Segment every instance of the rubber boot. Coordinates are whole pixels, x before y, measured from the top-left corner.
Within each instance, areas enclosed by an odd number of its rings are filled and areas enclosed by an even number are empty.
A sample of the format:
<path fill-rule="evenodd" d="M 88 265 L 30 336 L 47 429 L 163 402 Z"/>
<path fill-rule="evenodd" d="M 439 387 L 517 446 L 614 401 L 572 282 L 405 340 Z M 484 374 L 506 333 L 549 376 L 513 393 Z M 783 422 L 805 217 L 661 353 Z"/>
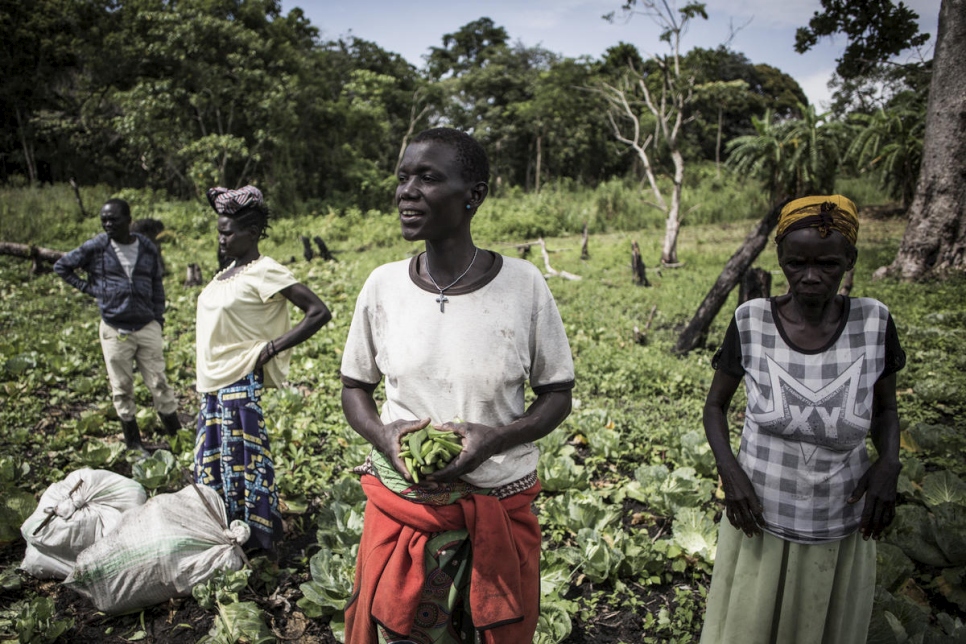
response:
<path fill-rule="evenodd" d="M 149 454 L 142 444 L 139 428 L 136 419 L 132 419 L 127 421 L 121 419 L 121 423 L 124 440 L 127 449 L 138 451 L 145 455 Z"/>
<path fill-rule="evenodd" d="M 169 414 L 158 414 L 162 424 L 162 434 L 169 436 L 175 435 L 182 426 L 178 417 L 177 412 L 174 412 Z"/>

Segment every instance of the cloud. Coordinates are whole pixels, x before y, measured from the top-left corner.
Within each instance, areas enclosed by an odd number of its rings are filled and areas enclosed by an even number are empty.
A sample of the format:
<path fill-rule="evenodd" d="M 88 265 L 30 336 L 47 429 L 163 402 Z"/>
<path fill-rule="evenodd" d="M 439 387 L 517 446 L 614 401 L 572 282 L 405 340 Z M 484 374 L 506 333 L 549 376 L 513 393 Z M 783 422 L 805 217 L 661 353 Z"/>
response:
<path fill-rule="evenodd" d="M 828 87 L 828 83 L 834 72 L 834 68 L 829 68 L 817 70 L 798 79 L 799 84 L 806 95 L 810 104 L 814 106 L 818 112 L 822 112 L 830 105 L 832 92 Z"/>

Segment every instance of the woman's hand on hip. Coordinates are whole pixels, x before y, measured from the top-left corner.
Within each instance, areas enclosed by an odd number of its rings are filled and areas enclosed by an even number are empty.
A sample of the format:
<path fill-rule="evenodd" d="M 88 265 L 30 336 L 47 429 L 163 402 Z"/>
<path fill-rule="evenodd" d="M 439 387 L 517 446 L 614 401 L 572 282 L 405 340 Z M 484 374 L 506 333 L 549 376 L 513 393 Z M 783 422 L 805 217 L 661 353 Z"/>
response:
<path fill-rule="evenodd" d="M 864 539 L 879 539 L 894 519 L 898 477 L 902 466 L 899 462 L 880 458 L 865 472 L 848 500 L 850 504 L 856 503 L 865 495 L 865 502 L 860 525 L 860 531 Z"/>
<path fill-rule="evenodd" d="M 263 368 L 274 356 L 270 352 L 270 345 L 266 344 L 263 348 L 259 354 L 253 369 L 257 370 Z"/>
<path fill-rule="evenodd" d="M 752 484 L 749 478 L 742 468 L 736 462 L 734 466 L 719 468 L 719 473 L 724 491 L 726 515 L 729 521 L 736 529 L 740 530 L 750 537 L 760 534 L 761 530 L 760 526 L 764 523 L 762 513 L 763 509 Z"/>

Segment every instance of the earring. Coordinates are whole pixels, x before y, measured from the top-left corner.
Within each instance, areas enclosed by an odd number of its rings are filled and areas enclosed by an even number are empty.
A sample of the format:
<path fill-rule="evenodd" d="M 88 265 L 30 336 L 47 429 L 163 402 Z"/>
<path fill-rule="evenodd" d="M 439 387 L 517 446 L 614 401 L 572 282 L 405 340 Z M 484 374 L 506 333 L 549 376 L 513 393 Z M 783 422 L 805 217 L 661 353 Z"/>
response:
<path fill-rule="evenodd" d="M 472 209 L 472 208 L 471 204 L 466 204 L 466 209 L 468 210 Z"/>

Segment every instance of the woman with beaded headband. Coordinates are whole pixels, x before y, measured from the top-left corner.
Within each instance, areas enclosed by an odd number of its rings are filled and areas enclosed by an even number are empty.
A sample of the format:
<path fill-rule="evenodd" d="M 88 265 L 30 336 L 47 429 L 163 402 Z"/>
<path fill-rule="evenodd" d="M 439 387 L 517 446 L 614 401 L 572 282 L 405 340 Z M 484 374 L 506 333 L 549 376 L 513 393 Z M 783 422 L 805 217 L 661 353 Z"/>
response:
<path fill-rule="evenodd" d="M 875 584 L 876 542 L 893 519 L 899 469 L 899 426 L 896 401 L 896 373 L 906 362 L 887 306 L 871 298 L 851 298 L 837 294 L 843 275 L 855 265 L 858 224 L 855 205 L 845 197 L 833 195 L 798 198 L 782 207 L 776 233 L 778 260 L 788 283 L 788 294 L 745 302 L 736 311 L 712 366 L 716 369 L 704 409 L 704 424 L 724 490 L 726 521 L 722 521 L 701 643 L 853 644 L 866 641 Z M 733 395 L 744 381 L 747 401 L 738 455 L 732 452 L 726 415 Z M 871 464 L 866 448 L 866 437 L 870 435 L 878 456 Z"/>
<path fill-rule="evenodd" d="M 197 389 L 203 396 L 195 449 L 195 480 L 220 492 L 225 502 L 229 520 L 242 519 L 251 527 L 251 536 L 245 547 L 272 553 L 283 533 L 269 439 L 259 401 L 263 387 L 279 386 L 287 375 L 292 348 L 308 339 L 332 318 L 325 304 L 284 266 L 259 252 L 259 240 L 265 238 L 270 216 L 260 191 L 251 185 L 237 190 L 211 188 L 206 195 L 217 216 L 219 250 L 232 260 L 200 293 L 197 303 L 196 334 Z M 289 315 L 289 301 L 304 312 L 304 318 L 292 327 Z"/>
<path fill-rule="evenodd" d="M 466 133 L 440 127 L 419 133 L 406 149 L 399 169 L 395 199 L 404 239 L 424 243 L 424 251 L 410 259 L 383 265 L 371 273 L 358 298 L 342 361 L 343 409 L 349 424 L 373 445 L 368 459 L 357 470 L 368 498 L 353 595 L 346 609 L 346 642 L 353 644 L 418 641 L 440 643 L 532 641 L 539 614 L 540 529 L 530 505 L 540 488 L 536 473 L 538 451 L 532 442 L 552 431 L 569 414 L 574 377 L 573 362 L 562 321 L 542 274 L 530 263 L 476 247 L 471 234 L 471 222 L 487 195 L 488 163 L 482 147 Z M 423 477 L 410 471 L 400 454 L 404 438 L 430 425 L 453 434 L 451 442 L 461 442 L 463 448 L 444 469 Z M 374 393 L 378 384 L 385 383 L 383 410 L 378 411 Z M 537 397 L 525 407 L 525 387 L 529 385 Z"/>

